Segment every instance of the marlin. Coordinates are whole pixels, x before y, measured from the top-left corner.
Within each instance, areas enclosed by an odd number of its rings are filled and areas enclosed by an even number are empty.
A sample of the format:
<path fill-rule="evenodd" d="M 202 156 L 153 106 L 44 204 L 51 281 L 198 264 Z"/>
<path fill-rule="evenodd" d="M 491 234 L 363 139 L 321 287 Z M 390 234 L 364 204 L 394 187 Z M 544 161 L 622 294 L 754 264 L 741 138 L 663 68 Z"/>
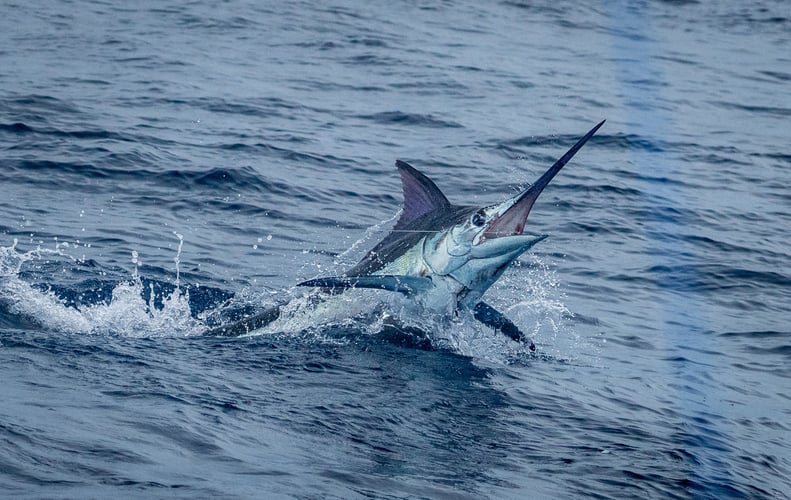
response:
<path fill-rule="evenodd" d="M 303 287 L 317 287 L 327 294 L 336 295 L 348 289 L 378 289 L 396 292 L 417 299 L 427 310 L 441 314 L 457 314 L 465 310 L 470 311 L 475 319 L 535 351 L 535 345 L 512 321 L 483 300 L 484 294 L 516 259 L 548 236 L 524 233 L 529 213 L 544 188 L 598 130 L 604 124 L 603 120 L 581 138 L 534 183 L 516 195 L 496 204 L 482 207 L 452 204 L 432 180 L 404 161 L 397 160 L 396 165 L 402 181 L 404 203 L 401 215 L 391 232 L 370 251 L 359 263 L 342 275 L 311 279 L 297 284 Z M 265 326 L 278 318 L 281 305 L 271 308 L 256 316 L 232 325 L 215 329 L 209 334 L 228 335 L 241 335 Z"/>

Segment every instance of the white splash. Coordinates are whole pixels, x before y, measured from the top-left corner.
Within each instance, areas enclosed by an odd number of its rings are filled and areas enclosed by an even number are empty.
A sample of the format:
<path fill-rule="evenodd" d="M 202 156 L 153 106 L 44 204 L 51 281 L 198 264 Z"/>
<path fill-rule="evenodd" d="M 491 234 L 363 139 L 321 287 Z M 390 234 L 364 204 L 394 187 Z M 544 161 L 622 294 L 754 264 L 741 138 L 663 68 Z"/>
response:
<path fill-rule="evenodd" d="M 44 258 L 63 258 L 74 263 L 79 261 L 64 252 L 63 248 L 69 248 L 69 244 L 59 243 L 54 250 L 40 247 L 25 253 L 17 249 L 17 239 L 11 247 L 0 247 L 0 299 L 7 305 L 10 313 L 27 318 L 45 329 L 80 334 L 106 334 L 136 337 L 169 336 L 182 336 L 204 332 L 206 328 L 200 321 L 192 317 L 187 290 L 182 290 L 179 285 L 179 260 L 183 242 L 181 235 L 175 234 L 180 239 L 176 258 L 176 287 L 171 293 L 161 297 L 162 308 L 155 307 L 156 294 L 151 284 L 148 302 L 143 298 L 144 286 L 138 272 L 140 261 L 138 253 L 132 250 L 133 273 L 130 280 L 116 285 L 108 302 L 78 307 L 67 306 L 54 292 L 38 289 L 20 278 L 20 274 L 25 266 L 31 266 Z"/>

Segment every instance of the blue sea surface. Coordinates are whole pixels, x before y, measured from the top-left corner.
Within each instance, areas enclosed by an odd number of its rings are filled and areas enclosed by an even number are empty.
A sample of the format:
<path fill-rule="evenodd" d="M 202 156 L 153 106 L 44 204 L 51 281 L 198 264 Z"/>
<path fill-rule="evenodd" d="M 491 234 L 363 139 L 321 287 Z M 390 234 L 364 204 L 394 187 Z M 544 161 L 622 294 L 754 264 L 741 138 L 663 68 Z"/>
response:
<path fill-rule="evenodd" d="M 4 498 L 702 498 L 790 498 L 791 488 L 791 13 L 787 1 L 424 1 L 212 2 L 0 1 L 0 496 Z M 531 212 L 528 230 L 551 236 L 522 257 L 485 296 L 536 341 L 535 354 L 481 325 L 461 319 L 440 325 L 378 291 L 355 291 L 333 322 L 293 322 L 279 333 L 240 338 L 208 337 L 206 331 L 305 293 L 296 282 L 347 270 L 393 227 L 403 198 L 394 159 L 405 159 L 433 179 L 454 203 L 482 205 L 502 200 L 532 182 L 592 126 L 604 118 L 608 122 L 548 187 Z M 382 324 L 389 316 L 424 329 L 429 338 L 392 334 Z"/>

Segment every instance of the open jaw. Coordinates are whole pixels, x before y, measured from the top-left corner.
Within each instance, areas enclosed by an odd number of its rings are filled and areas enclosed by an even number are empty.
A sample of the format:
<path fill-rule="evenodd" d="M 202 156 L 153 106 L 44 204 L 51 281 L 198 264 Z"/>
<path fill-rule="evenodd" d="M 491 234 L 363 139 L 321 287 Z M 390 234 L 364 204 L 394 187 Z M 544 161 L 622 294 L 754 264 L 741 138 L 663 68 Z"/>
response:
<path fill-rule="evenodd" d="M 540 191 L 531 193 L 529 188 L 517 196 L 502 203 L 496 207 L 495 212 L 499 214 L 489 222 L 488 226 L 479 239 L 479 243 L 489 240 L 510 236 L 516 236 L 522 234 L 526 225 L 529 213 Z"/>
<path fill-rule="evenodd" d="M 518 235 L 500 236 L 481 241 L 471 249 L 471 256 L 476 259 L 489 258 L 496 258 L 508 261 L 514 259 L 529 249 L 536 244 L 548 237 L 548 235 L 524 234 L 516 234 Z"/>
<path fill-rule="evenodd" d="M 514 236 L 523 234 L 529 213 L 541 193 L 555 176 L 577 152 L 596 132 L 604 124 L 604 120 L 593 128 L 574 145 L 543 174 L 536 182 L 517 195 L 496 206 L 494 211 L 497 215 L 489 222 L 488 226 L 479 238 L 479 244 L 485 241 L 508 236 Z"/>

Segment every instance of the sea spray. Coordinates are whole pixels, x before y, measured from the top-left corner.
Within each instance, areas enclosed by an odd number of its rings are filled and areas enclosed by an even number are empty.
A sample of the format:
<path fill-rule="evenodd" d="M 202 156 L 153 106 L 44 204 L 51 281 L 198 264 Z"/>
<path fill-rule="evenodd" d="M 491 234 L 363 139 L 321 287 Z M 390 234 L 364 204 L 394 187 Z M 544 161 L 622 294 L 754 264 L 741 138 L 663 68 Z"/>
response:
<path fill-rule="evenodd" d="M 52 290 L 36 287 L 21 277 L 23 270 L 44 258 L 64 258 L 73 264 L 80 260 L 70 256 L 63 250 L 71 247 L 59 241 L 53 249 L 38 247 L 25 253 L 17 248 L 17 240 L 9 247 L 0 247 L 0 297 L 10 313 L 35 323 L 43 329 L 78 334 L 107 334 L 136 337 L 169 336 L 181 336 L 198 334 L 205 330 L 203 323 L 191 315 L 188 290 L 180 288 L 178 266 L 184 238 L 177 234 L 179 245 L 175 259 L 176 265 L 176 275 L 175 288 L 169 293 L 155 294 L 153 283 L 149 283 L 148 299 L 144 299 L 144 283 L 139 273 L 140 259 L 138 252 L 133 250 L 131 254 L 133 267 L 131 279 L 114 285 L 110 299 L 94 304 L 79 304 L 69 305 Z M 162 307 L 155 306 L 156 300 L 161 300 Z"/>

